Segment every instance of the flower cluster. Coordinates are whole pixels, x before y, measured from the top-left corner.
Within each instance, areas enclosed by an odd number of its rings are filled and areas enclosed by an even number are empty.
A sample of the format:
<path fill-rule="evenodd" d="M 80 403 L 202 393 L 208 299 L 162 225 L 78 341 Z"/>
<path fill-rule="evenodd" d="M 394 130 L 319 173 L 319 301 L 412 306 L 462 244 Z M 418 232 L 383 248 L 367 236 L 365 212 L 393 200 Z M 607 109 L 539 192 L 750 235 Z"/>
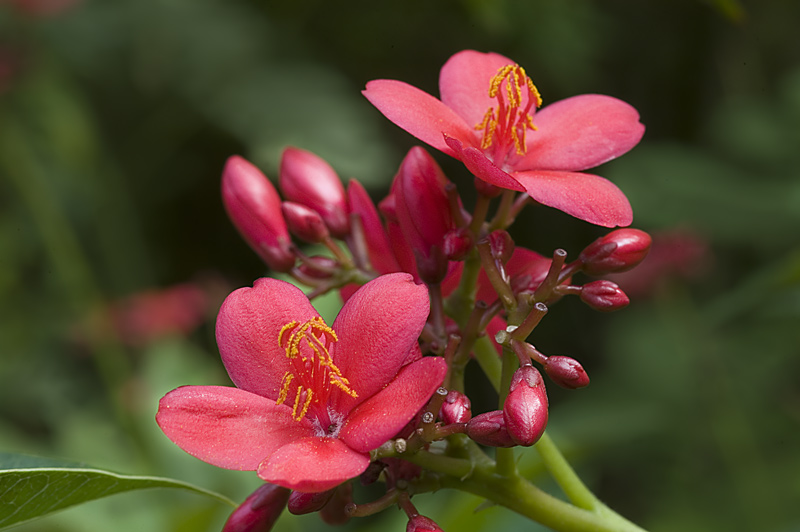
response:
<path fill-rule="evenodd" d="M 629 225 L 632 218 L 630 205 L 620 190 L 605 178 L 582 172 L 629 151 L 640 139 L 644 129 L 631 105 L 607 96 L 581 95 L 542 107 L 542 96 L 524 69 L 501 55 L 464 51 L 453 56 L 440 71 L 440 100 L 398 80 L 369 81 L 363 95 L 389 119 L 429 145 L 460 160 L 472 175 L 478 200 L 467 210 L 456 187 L 424 148 L 413 147 L 400 164 L 387 196 L 376 204 L 356 179 L 345 187 L 332 167 L 318 156 L 294 147 L 283 151 L 277 189 L 258 168 L 239 156 L 229 158 L 222 175 L 222 198 L 233 224 L 269 267 L 310 288 L 309 298 L 337 289 L 345 303 L 332 325 L 326 324 L 301 290 L 286 282 L 264 278 L 229 295 L 218 314 L 216 333 L 222 360 L 235 387 L 184 386 L 163 397 L 156 419 L 166 435 L 188 453 L 223 468 L 254 471 L 270 486 L 254 493 L 231 518 L 225 530 L 251 530 L 246 523 L 263 522 L 267 530 L 285 505 L 296 514 L 318 511 L 332 524 L 398 504 L 409 516 L 408 530 L 440 530 L 433 521 L 416 513 L 409 496 L 428 489 L 431 476 L 458 478 L 452 468 L 481 445 L 497 447 L 497 467 L 502 473 L 505 448 L 534 445 L 543 435 L 548 421 L 548 396 L 539 366 L 554 384 L 570 389 L 584 388 L 590 381 L 582 365 L 570 356 L 543 354 L 527 340 L 557 300 L 574 294 L 593 309 L 610 312 L 628 305 L 628 297 L 607 278 L 573 285 L 576 275 L 603 276 L 635 267 L 648 252 L 651 237 L 636 229 L 616 229 L 587 246 L 571 263 L 560 248 L 547 257 L 516 245 L 509 229 L 524 206 L 544 204 L 593 224 L 609 227 Z M 464 380 L 465 366 L 475 359 L 499 391 L 498 409 L 474 415 Z M 355 505 L 349 480 L 359 476 L 363 483 L 385 482 L 387 494 L 377 501 Z M 299 241 L 329 250 L 325 255 L 307 255 Z"/>

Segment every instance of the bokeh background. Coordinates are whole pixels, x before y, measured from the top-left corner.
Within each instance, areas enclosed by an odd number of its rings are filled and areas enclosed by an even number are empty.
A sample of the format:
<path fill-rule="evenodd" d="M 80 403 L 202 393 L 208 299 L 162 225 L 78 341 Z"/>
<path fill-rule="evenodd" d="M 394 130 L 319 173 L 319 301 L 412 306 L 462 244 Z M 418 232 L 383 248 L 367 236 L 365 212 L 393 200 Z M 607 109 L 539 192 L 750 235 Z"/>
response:
<path fill-rule="evenodd" d="M 583 477 L 609 505 L 652 531 L 800 531 L 800 89 L 800 4 L 791 0 L 631 2 L 607 0 L 466 0 L 375 2 L 204 0 L 2 0 L 0 4 L 0 449 L 77 460 L 125 473 L 162 475 L 187 480 L 241 500 L 259 484 L 254 474 L 221 471 L 185 455 L 162 436 L 153 419 L 159 396 L 182 384 L 228 384 L 212 338 L 215 310 L 228 291 L 267 273 L 226 219 L 219 196 L 219 175 L 228 155 L 243 154 L 274 178 L 282 147 L 296 145 L 325 157 L 345 179 L 356 176 L 380 199 L 413 139 L 384 119 L 358 92 L 370 78 L 399 78 L 436 94 L 439 68 L 451 54 L 466 48 L 503 53 L 526 67 L 547 102 L 582 93 L 610 94 L 638 108 L 648 131 L 637 149 L 597 170 L 629 194 L 636 226 L 654 234 L 653 254 L 638 270 L 619 280 L 634 302 L 619 314 L 599 315 L 568 299 L 559 304 L 536 340 L 541 351 L 576 356 L 593 377 L 589 389 L 568 393 L 551 388 L 551 432 Z M 230 509 L 197 495 L 155 491 L 113 496 L 18 528 L 25 531 L 218 531 Z M 448 531 L 540 529 L 500 508 L 477 509 L 479 499 L 444 492 L 418 500 L 420 508 Z M 513 230 L 519 242 L 546 254 L 562 246 L 573 256 L 604 231 L 542 207 L 525 211 Z M 352 521 L 341 530 L 405 530 L 402 513 L 391 510 L 377 517 Z M 327 530 L 317 516 L 282 516 L 277 531 Z M 472 184 L 461 165 L 436 154 L 451 179 L 465 190 Z M 522 453 L 522 466 L 534 476 L 540 470 L 534 451 Z M 477 404 L 493 401 L 478 377 L 474 377 Z M 336 298 L 321 302 L 324 312 L 336 313 Z"/>

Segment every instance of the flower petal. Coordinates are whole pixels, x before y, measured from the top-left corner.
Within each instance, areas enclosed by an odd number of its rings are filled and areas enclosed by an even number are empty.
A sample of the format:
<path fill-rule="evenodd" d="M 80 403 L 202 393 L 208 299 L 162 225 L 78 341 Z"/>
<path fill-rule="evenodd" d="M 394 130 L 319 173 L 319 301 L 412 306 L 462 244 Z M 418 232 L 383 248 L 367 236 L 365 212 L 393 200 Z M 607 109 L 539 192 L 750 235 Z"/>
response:
<path fill-rule="evenodd" d="M 258 466 L 258 476 L 264 480 L 301 492 L 321 492 L 332 488 L 362 473 L 370 463 L 369 456 L 352 450 L 340 440 L 336 438 L 306 437 L 293 442 L 278 449 Z"/>
<path fill-rule="evenodd" d="M 348 446 L 357 451 L 366 452 L 373 450 L 397 434 L 425 404 L 444 379 L 447 369 L 445 361 L 438 357 L 425 357 L 403 368 L 394 380 L 378 393 L 354 409 L 346 419 L 339 436 Z"/>
<path fill-rule="evenodd" d="M 451 137 L 445 136 L 445 141 L 453 152 L 453 156 L 462 161 L 470 172 L 475 176 L 482 180 L 499 187 L 506 189 L 520 191 L 524 191 L 524 187 L 517 182 L 512 176 L 499 168 L 491 161 L 486 157 L 482 151 L 474 147 L 464 147 L 462 142 L 458 139 Z"/>
<path fill-rule="evenodd" d="M 389 273 L 401 271 L 393 252 L 385 229 L 375 206 L 364 187 L 356 179 L 351 179 L 347 189 L 347 195 L 351 213 L 359 216 L 364 231 L 370 263 L 378 273 Z"/>
<path fill-rule="evenodd" d="M 276 405 L 274 401 L 246 391 L 231 387 L 213 386 L 184 386 L 171 391 L 160 400 L 156 421 L 167 436 L 186 452 L 206 462 L 222 468 L 241 470 L 256 470 L 262 461 L 280 447 L 293 440 L 314 434 L 310 423 L 306 418 L 296 422 L 291 416 L 291 409 L 284 405 Z"/>
<path fill-rule="evenodd" d="M 330 403 L 335 411 L 345 413 L 380 390 L 394 378 L 418 338 L 429 313 L 429 301 L 427 289 L 423 286 L 415 284 L 408 273 L 393 273 L 376 278 L 362 287 L 346 302 L 333 325 L 340 340 L 332 346 L 333 361 L 359 396 L 353 398 L 336 388 L 332 391 Z"/>
<path fill-rule="evenodd" d="M 474 126 L 482 122 L 488 109 L 497 105 L 496 99 L 488 97 L 490 82 L 501 67 L 514 64 L 514 61 L 495 53 L 483 53 L 472 50 L 466 50 L 455 54 L 447 61 L 440 71 L 439 86 L 442 102 L 461 116 L 468 125 Z"/>
<path fill-rule="evenodd" d="M 391 121 L 420 140 L 452 156 L 452 151 L 443 140 L 442 133 L 457 138 L 470 145 L 478 143 L 478 137 L 472 126 L 468 124 L 451 109 L 431 95 L 406 83 L 394 80 L 374 80 L 367 83 L 366 90 L 362 91 L 365 97 L 383 114 Z"/>
<path fill-rule="evenodd" d="M 642 138 L 645 128 L 639 121 L 639 114 L 631 105 L 612 97 L 601 95 L 589 94 L 572 97 L 546 106 L 534 116 L 534 123 L 538 129 L 528 134 L 527 155 L 514 166 L 519 170 L 544 170 L 577 171 L 592 168 L 617 157 L 632 149 Z"/>
<path fill-rule="evenodd" d="M 303 323 L 319 315 L 305 295 L 296 287 L 286 282 L 268 278 L 257 279 L 252 288 L 247 287 L 236 290 L 227 297 L 220 310 L 216 325 L 216 337 L 223 362 L 232 380 L 237 387 L 274 400 L 278 397 L 282 378 L 291 367 L 284 350 L 279 344 L 278 337 L 282 327 L 292 321 Z"/>
<path fill-rule="evenodd" d="M 525 187 L 527 193 L 538 202 L 560 210 L 575 217 L 593 224 L 608 227 L 631 225 L 632 220 L 632 209 L 627 199 L 618 187 L 606 179 L 592 174 L 569 172 L 541 171 L 513 172 L 514 177 Z"/>

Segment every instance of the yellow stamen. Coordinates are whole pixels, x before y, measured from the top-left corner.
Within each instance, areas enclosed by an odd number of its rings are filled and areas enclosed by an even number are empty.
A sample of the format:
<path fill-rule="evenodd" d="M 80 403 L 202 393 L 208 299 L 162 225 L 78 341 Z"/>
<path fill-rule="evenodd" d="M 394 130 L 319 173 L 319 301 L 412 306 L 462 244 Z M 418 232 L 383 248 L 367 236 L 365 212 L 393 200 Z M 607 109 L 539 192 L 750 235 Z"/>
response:
<path fill-rule="evenodd" d="M 509 141 L 513 143 L 516 154 L 525 155 L 527 149 L 526 144 L 526 133 L 527 129 L 536 130 L 529 110 L 533 105 L 536 109 L 542 105 L 542 99 L 538 90 L 523 68 L 515 64 L 501 67 L 491 79 L 488 94 L 490 98 L 497 98 L 498 106 L 489 108 L 480 123 L 474 126 L 474 130 L 483 130 L 481 149 L 485 150 L 491 147 L 498 132 L 505 138 L 506 143 L 501 137 L 499 149 L 509 145 Z M 523 108 L 523 89 L 528 93 L 528 104 Z M 502 86 L 505 81 L 505 98 L 503 97 Z"/>
<path fill-rule="evenodd" d="M 330 392 L 330 386 L 334 386 L 354 398 L 358 396 L 348 380 L 334 363 L 328 347 L 333 342 L 339 341 L 336 333 L 319 317 L 315 317 L 301 324 L 293 320 L 282 327 L 278 336 L 278 343 L 285 351 L 287 358 L 294 361 L 295 374 L 287 371 L 282 380 L 281 387 L 276 404 L 282 404 L 287 400 L 293 379 L 298 379 L 292 414 L 293 419 L 299 421 L 306 415 L 313 403 L 325 404 Z M 306 348 L 300 349 L 303 344 Z"/>

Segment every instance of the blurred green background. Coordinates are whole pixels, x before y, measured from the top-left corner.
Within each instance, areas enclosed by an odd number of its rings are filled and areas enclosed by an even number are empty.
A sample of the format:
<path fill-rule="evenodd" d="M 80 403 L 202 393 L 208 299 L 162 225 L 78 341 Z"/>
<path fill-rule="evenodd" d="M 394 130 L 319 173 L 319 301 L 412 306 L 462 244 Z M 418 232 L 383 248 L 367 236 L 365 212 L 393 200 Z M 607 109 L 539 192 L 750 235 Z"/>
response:
<path fill-rule="evenodd" d="M 370 78 L 401 79 L 436 94 L 439 68 L 451 54 L 466 48 L 503 53 L 524 66 L 548 102 L 593 91 L 619 97 L 638 108 L 648 131 L 637 149 L 596 171 L 616 182 L 633 202 L 635 226 L 654 233 L 657 246 L 640 273 L 619 281 L 632 295 L 631 307 L 614 315 L 597 315 L 571 299 L 561 302 L 536 340 L 542 352 L 568 354 L 582 361 L 593 380 L 589 389 L 568 393 L 550 386 L 551 432 L 586 481 L 611 507 L 652 531 L 800 531 L 800 87 L 800 4 L 791 0 L 631 2 L 616 1 L 474 0 L 364 2 L 201 0 L 3 0 L 0 11 L 0 450 L 67 458 L 126 473 L 165 475 L 191 481 L 241 501 L 259 482 L 254 474 L 221 471 L 187 456 L 162 436 L 153 419 L 159 397 L 179 384 L 228 384 L 212 338 L 215 309 L 229 289 L 249 284 L 266 271 L 226 219 L 219 197 L 219 174 L 228 155 L 243 154 L 274 178 L 282 148 L 293 144 L 326 158 L 344 178 L 357 177 L 379 198 L 413 139 L 381 117 L 358 93 Z M 218 531 L 230 509 L 195 495 L 155 491 L 111 497 L 18 528 L 27 531 Z M 513 228 L 517 241 L 546 254 L 562 246 L 573 256 L 604 231 L 547 209 L 528 209 Z M 498 507 L 473 513 L 480 500 L 446 492 L 419 499 L 419 507 L 448 531 L 540 529 Z M 350 522 L 343 530 L 404 530 L 403 515 L 390 510 L 377 517 Z M 283 516 L 276 531 L 329 529 L 315 516 Z M 436 153 L 447 174 L 464 190 L 472 185 L 461 165 Z M 533 475 L 538 469 L 534 450 L 521 459 Z M 323 311 L 335 314 L 336 300 L 328 299 Z"/>

